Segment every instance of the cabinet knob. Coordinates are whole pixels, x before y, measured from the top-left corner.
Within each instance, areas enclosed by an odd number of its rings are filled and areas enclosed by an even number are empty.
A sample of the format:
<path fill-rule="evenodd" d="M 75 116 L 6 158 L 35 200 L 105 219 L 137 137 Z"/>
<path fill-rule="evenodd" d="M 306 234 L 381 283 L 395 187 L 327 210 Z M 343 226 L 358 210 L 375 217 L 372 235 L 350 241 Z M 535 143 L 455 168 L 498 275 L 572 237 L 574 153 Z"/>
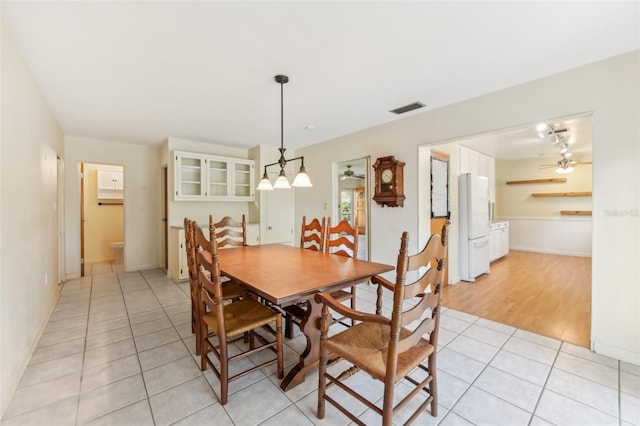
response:
<path fill-rule="evenodd" d="M 272 230 L 272 227 L 270 226 L 267 227 L 268 230 Z"/>

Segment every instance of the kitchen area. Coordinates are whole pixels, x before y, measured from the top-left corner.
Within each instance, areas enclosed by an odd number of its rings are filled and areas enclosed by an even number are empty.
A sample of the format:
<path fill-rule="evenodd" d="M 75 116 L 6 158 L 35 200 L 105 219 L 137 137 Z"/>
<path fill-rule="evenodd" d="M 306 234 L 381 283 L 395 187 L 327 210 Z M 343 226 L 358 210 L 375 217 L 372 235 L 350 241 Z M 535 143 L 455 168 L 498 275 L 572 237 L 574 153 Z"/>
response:
<path fill-rule="evenodd" d="M 496 189 L 495 174 L 495 158 L 463 146 L 459 146 L 458 206 L 460 261 L 460 280 L 472 282 L 480 275 L 490 273 L 490 264 L 508 254 L 509 250 L 509 220 L 496 219 L 495 214 Z"/>

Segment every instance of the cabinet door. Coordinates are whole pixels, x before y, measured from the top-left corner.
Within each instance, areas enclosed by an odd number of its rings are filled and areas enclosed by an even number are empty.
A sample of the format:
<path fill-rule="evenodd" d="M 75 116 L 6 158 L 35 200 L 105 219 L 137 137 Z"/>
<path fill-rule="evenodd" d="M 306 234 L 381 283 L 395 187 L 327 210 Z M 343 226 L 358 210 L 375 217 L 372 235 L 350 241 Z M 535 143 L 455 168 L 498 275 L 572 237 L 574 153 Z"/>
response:
<path fill-rule="evenodd" d="M 495 176 L 495 157 L 487 157 L 487 168 L 488 166 L 487 174 L 489 181 L 489 203 L 495 203 L 495 193 L 496 189 Z"/>
<path fill-rule="evenodd" d="M 179 229 L 178 232 L 178 280 L 185 280 L 189 278 L 188 263 L 187 264 L 185 233 L 184 229 Z"/>
<path fill-rule="evenodd" d="M 499 256 L 501 257 L 507 255 L 509 251 L 509 230 L 510 229 L 507 228 L 500 230 L 500 243 L 499 247 L 500 249 Z"/>
<path fill-rule="evenodd" d="M 251 160 L 235 160 L 233 163 L 233 195 L 240 201 L 254 201 L 254 162 Z"/>
<path fill-rule="evenodd" d="M 230 161 L 224 158 L 212 157 L 207 158 L 208 182 L 208 189 L 205 194 L 208 198 L 217 199 L 230 197 L 231 192 L 229 175 L 230 167 Z"/>
<path fill-rule="evenodd" d="M 205 195 L 204 185 L 205 179 L 205 162 L 203 156 L 192 155 L 184 153 L 176 153 L 175 158 L 175 196 L 176 200 L 202 200 Z"/>
<path fill-rule="evenodd" d="M 489 236 L 490 240 L 490 260 L 491 262 L 495 260 L 499 257 L 498 254 L 499 237 L 498 234 L 499 231 L 494 230 L 490 230 Z"/>

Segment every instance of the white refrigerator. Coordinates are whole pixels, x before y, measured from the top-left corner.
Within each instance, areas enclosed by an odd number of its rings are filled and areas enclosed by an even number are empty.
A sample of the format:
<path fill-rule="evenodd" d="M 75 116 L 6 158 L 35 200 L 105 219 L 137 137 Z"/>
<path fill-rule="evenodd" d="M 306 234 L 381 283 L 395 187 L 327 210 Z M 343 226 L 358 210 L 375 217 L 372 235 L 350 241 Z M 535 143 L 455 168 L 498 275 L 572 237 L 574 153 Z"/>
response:
<path fill-rule="evenodd" d="M 489 213 L 488 178 L 467 173 L 459 176 L 458 184 L 459 201 L 458 205 L 459 235 L 459 256 L 460 280 L 474 282 L 476 277 L 485 273 L 489 273 Z"/>

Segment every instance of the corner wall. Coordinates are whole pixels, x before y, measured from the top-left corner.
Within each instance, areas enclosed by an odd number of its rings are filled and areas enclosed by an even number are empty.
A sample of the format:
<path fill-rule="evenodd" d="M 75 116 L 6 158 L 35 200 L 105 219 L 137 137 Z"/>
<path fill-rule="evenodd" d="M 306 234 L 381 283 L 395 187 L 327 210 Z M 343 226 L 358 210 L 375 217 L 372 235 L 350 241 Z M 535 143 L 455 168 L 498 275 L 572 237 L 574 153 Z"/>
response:
<path fill-rule="evenodd" d="M 41 335 L 59 295 L 58 268 L 57 170 L 57 156 L 63 157 L 63 135 L 46 102 L 8 34 L 1 27 L 1 145 L 0 230 L 2 235 L 0 249 L 0 417 L 2 416 Z"/>

